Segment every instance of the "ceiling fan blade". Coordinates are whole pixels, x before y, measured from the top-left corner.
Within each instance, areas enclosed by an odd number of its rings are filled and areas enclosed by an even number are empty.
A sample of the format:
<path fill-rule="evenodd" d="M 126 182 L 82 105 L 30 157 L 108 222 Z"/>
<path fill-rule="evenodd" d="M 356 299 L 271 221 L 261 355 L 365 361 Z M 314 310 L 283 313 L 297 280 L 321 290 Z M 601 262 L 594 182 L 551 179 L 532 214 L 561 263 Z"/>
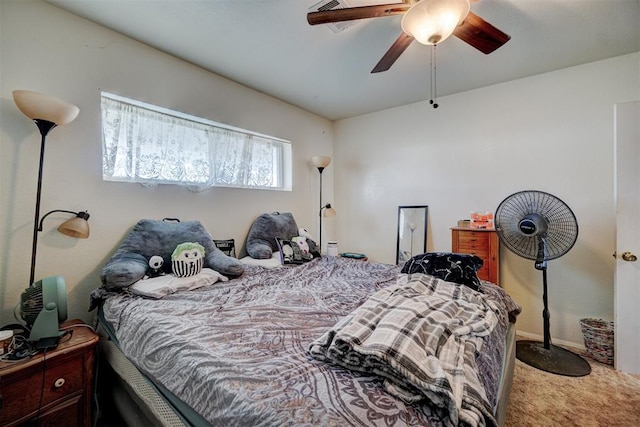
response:
<path fill-rule="evenodd" d="M 364 6 L 349 8 L 333 9 L 308 13 L 307 18 L 309 24 L 314 25 L 361 19 L 387 16 L 401 14 L 405 12 L 410 8 L 410 4 L 388 4 Z"/>
<path fill-rule="evenodd" d="M 453 35 L 484 53 L 488 54 L 494 51 L 509 41 L 511 37 L 495 27 L 474 13 L 469 12 L 462 23 L 455 30 Z"/>
<path fill-rule="evenodd" d="M 414 37 L 403 32 L 396 40 L 373 69 L 370 73 L 376 73 L 386 71 L 394 64 L 399 57 L 408 47 L 414 40 Z"/>

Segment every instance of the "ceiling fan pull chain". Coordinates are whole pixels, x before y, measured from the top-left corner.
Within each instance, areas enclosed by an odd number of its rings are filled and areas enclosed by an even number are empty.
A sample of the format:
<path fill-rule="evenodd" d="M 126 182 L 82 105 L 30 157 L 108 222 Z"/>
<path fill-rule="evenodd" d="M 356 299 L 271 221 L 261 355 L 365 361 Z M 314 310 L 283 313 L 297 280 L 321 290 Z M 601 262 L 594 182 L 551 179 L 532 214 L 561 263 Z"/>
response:
<path fill-rule="evenodd" d="M 436 68 L 437 68 L 436 64 L 437 60 L 436 55 L 436 46 L 434 43 L 430 52 L 430 67 L 431 69 L 430 84 L 431 99 L 429 101 L 433 108 L 438 108 L 439 106 L 437 102 L 437 98 L 436 73 Z"/>

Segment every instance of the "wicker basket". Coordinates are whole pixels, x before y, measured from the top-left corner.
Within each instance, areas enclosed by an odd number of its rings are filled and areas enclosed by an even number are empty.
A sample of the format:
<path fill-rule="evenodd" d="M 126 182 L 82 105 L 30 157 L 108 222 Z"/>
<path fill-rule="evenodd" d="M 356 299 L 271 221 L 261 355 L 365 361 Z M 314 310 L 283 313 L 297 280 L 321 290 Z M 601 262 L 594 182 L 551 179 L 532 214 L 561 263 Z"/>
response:
<path fill-rule="evenodd" d="M 610 321 L 606 321 L 601 319 L 586 318 L 580 320 L 581 329 L 583 333 L 585 347 L 587 356 L 599 362 L 611 365 L 614 363 L 614 323 Z"/>

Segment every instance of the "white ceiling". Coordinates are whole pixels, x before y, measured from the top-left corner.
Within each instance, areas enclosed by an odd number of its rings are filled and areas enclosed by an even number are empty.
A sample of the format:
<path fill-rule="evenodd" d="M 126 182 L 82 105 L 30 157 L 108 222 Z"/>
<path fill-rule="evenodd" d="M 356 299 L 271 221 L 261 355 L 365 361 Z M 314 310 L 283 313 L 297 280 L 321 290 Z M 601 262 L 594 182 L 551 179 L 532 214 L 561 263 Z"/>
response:
<path fill-rule="evenodd" d="M 429 99 L 429 48 L 414 41 L 388 72 L 373 74 L 369 72 L 400 34 L 401 15 L 356 21 L 344 31 L 335 33 L 325 25 L 309 26 L 305 15 L 318 0 L 45 0 L 50 3 L 168 53 L 259 91 L 280 99 L 331 120 L 335 120 Z M 437 47 L 437 95 L 442 96 L 598 60 L 640 51 L 640 0 L 480 0 L 471 4 L 472 11 L 512 37 L 508 43 L 486 56 L 453 36 Z M 396 0 L 345 0 L 352 6 L 400 2 Z"/>

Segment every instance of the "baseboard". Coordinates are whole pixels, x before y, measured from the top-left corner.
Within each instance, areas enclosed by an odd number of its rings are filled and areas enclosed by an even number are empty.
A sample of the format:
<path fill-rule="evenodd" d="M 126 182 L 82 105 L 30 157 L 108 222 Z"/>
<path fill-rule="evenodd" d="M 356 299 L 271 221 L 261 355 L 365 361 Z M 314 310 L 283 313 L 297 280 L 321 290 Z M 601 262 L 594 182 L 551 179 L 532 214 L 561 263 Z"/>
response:
<path fill-rule="evenodd" d="M 569 341 L 562 340 L 556 339 L 552 339 L 552 343 L 556 345 L 564 346 L 565 347 L 569 347 L 581 350 L 585 350 L 584 343 L 577 343 Z M 519 338 L 523 338 L 531 340 L 543 341 L 544 337 L 541 335 L 529 333 L 517 330 L 515 335 Z"/>

